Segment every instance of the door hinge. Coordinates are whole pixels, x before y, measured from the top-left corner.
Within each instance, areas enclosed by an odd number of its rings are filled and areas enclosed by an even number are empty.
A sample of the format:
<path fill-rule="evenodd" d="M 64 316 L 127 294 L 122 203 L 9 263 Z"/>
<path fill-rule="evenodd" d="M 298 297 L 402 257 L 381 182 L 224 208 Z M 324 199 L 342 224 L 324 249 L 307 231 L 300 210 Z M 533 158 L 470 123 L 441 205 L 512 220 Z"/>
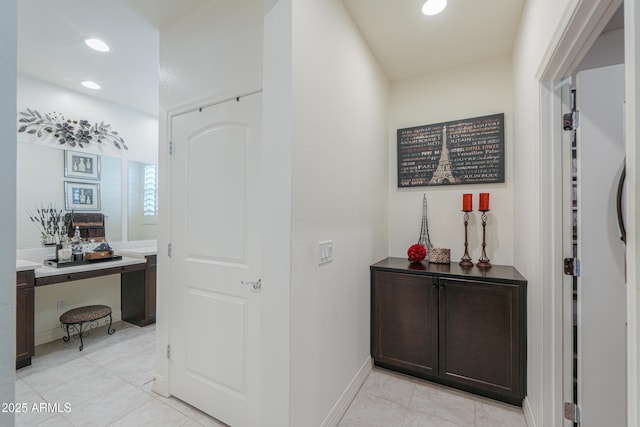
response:
<path fill-rule="evenodd" d="M 577 258 L 565 258 L 564 261 L 564 274 L 567 275 L 571 276 L 580 277 L 580 260 Z"/>
<path fill-rule="evenodd" d="M 169 155 L 173 155 L 173 142 L 169 142 Z"/>
<path fill-rule="evenodd" d="M 172 255 L 172 245 L 170 242 L 168 245 L 168 257 L 171 257 Z"/>
<path fill-rule="evenodd" d="M 171 344 L 167 345 L 166 355 L 167 359 L 170 359 L 170 355 L 171 351 L 170 345 Z"/>
<path fill-rule="evenodd" d="M 580 423 L 580 411 L 578 406 L 574 403 L 565 402 L 564 405 L 564 415 L 565 419 L 566 419 L 573 422 L 574 423 Z"/>
<path fill-rule="evenodd" d="M 567 131 L 577 130 L 579 126 L 579 112 L 577 111 L 572 111 L 574 112 L 567 113 L 563 115 L 563 129 Z"/>

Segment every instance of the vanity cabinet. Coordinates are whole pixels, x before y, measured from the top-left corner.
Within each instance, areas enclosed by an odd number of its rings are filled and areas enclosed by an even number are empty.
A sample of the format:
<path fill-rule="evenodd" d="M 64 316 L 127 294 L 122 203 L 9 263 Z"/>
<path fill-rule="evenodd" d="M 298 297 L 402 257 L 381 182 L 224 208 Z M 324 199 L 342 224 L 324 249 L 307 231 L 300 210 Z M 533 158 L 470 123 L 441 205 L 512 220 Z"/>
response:
<path fill-rule="evenodd" d="M 16 272 L 16 369 L 31 365 L 31 359 L 34 354 L 34 293 L 35 277 L 34 270 L 28 270 Z"/>
<path fill-rule="evenodd" d="M 402 258 L 389 258 L 371 266 L 371 353 L 376 365 L 521 406 L 526 390 L 526 281 L 512 266 L 495 266 L 487 270 L 461 268 L 456 264 L 413 264 Z"/>
<path fill-rule="evenodd" d="M 129 273 L 121 276 L 122 319 L 138 326 L 145 326 L 155 322 L 156 318 L 156 293 L 157 259 L 156 255 L 145 256 L 146 261 L 145 268 L 142 270 Z"/>

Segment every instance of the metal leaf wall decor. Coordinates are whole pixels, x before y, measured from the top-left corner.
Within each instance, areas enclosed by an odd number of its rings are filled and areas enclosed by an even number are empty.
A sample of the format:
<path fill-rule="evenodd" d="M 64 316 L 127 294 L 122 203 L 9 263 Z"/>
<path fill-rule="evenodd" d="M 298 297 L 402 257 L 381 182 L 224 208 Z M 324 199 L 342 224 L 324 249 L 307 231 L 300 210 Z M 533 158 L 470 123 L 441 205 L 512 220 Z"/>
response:
<path fill-rule="evenodd" d="M 19 121 L 20 126 L 17 132 L 24 132 L 34 135 L 39 138 L 45 136 L 50 135 L 54 137 L 60 145 L 68 145 L 72 147 L 78 147 L 83 148 L 87 145 L 92 142 L 100 143 L 105 142 L 111 142 L 116 148 L 121 149 L 128 150 L 123 138 L 115 131 L 111 129 L 111 125 L 102 122 L 91 125 L 87 120 L 71 120 L 56 112 L 43 114 L 39 113 L 38 110 L 27 109 L 19 113 L 20 116 Z"/>

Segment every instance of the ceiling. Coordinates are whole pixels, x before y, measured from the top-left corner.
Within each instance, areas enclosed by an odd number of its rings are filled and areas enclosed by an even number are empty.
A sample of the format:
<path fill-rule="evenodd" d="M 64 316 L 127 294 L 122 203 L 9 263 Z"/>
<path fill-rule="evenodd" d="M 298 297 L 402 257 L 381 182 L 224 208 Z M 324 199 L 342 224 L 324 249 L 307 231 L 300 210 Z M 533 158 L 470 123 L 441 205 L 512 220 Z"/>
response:
<path fill-rule="evenodd" d="M 158 115 L 159 30 L 213 0 L 18 0 L 18 72 L 77 91 L 154 115 Z M 421 14 L 420 10 L 424 0 L 343 0 L 355 23 L 391 82 L 505 55 L 511 53 L 525 0 L 450 0 L 447 9 L 439 15 L 429 17 Z M 83 39 L 89 36 L 101 37 L 113 50 L 106 54 L 92 51 L 84 46 Z M 93 80 L 101 84 L 103 90 L 93 91 L 78 85 L 81 80 Z"/>
<path fill-rule="evenodd" d="M 67 88 L 157 116 L 158 114 L 159 34 L 158 29 L 189 13 L 209 0 L 18 0 L 18 72 Z M 87 48 L 83 42 L 86 37 L 97 37 L 106 42 L 112 49 L 107 53 L 100 53 Z M 84 80 L 91 80 L 100 84 L 103 88 L 98 91 L 84 88 L 79 83 Z"/>
<path fill-rule="evenodd" d="M 525 0 L 448 0 L 448 6 L 441 14 L 434 16 L 425 16 L 420 11 L 425 0 L 343 0 L 372 51 L 380 63 L 388 78 L 393 81 L 451 68 L 504 55 L 511 53 Z"/>

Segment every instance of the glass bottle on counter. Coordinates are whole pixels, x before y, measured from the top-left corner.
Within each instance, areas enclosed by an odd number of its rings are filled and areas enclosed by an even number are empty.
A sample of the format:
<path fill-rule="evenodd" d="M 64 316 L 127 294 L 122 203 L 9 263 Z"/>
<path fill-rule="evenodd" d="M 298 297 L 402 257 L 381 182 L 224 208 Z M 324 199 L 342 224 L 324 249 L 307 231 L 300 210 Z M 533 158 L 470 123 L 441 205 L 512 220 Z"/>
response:
<path fill-rule="evenodd" d="M 57 255 L 58 259 L 58 262 L 67 262 L 72 261 L 72 250 L 69 246 L 68 240 L 66 238 L 65 240 L 62 244 L 62 248 L 58 249 Z"/>

